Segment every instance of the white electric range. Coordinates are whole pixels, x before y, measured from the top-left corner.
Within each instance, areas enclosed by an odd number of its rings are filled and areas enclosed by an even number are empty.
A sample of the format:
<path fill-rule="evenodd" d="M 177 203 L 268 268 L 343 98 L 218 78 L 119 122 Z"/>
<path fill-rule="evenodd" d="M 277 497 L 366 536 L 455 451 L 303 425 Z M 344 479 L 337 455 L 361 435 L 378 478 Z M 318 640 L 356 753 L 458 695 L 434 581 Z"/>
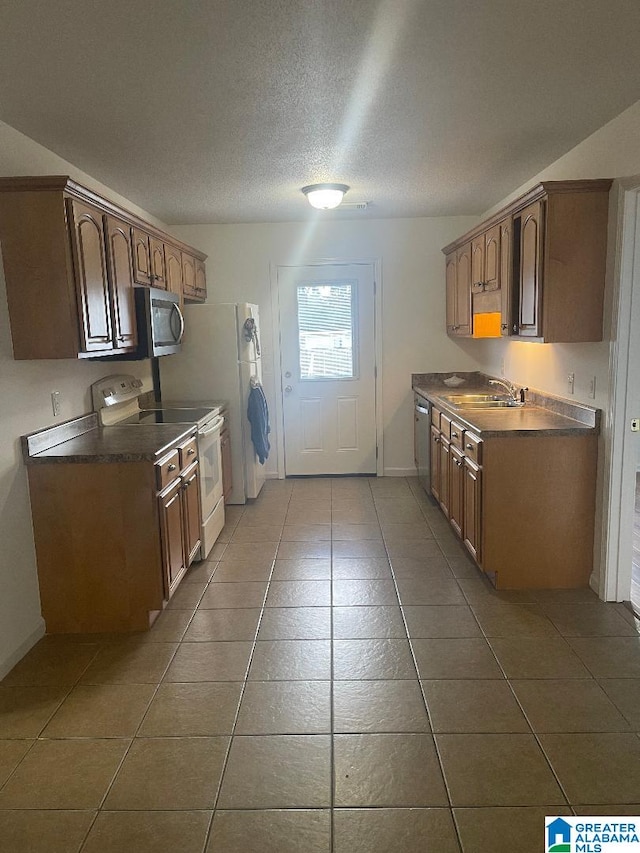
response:
<path fill-rule="evenodd" d="M 198 453 L 200 462 L 201 536 L 200 559 L 206 559 L 225 523 L 220 440 L 220 433 L 225 419 L 221 413 L 222 403 L 209 406 L 177 406 L 165 407 L 155 403 L 153 408 L 141 408 L 139 400 L 143 386 L 142 381 L 131 375 L 108 375 L 91 386 L 93 407 L 98 414 L 101 424 L 106 427 L 113 425 L 140 425 L 193 423 L 197 428 Z"/>

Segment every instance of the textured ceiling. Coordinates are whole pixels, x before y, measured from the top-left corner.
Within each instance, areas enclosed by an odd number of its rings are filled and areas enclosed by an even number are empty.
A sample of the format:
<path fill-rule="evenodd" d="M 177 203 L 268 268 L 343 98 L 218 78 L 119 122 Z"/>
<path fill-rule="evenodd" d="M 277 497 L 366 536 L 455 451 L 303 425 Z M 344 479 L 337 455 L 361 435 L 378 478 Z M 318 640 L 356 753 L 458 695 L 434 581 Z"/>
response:
<path fill-rule="evenodd" d="M 327 216 L 390 217 L 481 213 L 640 98 L 640 3 L 636 0 L 322 0 L 24 0 L 0 2 L 0 118 L 168 223 L 248 222 L 300 220 L 311 214 L 300 187 L 318 181 L 340 181 L 352 186 L 345 201 L 373 203 L 363 214 L 347 209 Z"/>

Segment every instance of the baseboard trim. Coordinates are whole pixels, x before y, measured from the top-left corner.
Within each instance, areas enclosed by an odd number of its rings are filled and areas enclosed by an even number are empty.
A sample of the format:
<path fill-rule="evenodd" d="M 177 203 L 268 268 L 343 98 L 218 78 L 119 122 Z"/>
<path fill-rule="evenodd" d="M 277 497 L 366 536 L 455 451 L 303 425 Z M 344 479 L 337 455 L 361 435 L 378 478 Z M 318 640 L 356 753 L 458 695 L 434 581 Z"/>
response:
<path fill-rule="evenodd" d="M 0 680 L 4 678 L 13 668 L 41 638 L 45 635 L 46 631 L 44 620 L 41 617 L 40 623 L 20 645 L 7 657 L 0 661 Z"/>
<path fill-rule="evenodd" d="M 385 468 L 383 476 L 396 477 L 417 477 L 417 472 L 415 467 L 411 467 L 409 468 Z"/>

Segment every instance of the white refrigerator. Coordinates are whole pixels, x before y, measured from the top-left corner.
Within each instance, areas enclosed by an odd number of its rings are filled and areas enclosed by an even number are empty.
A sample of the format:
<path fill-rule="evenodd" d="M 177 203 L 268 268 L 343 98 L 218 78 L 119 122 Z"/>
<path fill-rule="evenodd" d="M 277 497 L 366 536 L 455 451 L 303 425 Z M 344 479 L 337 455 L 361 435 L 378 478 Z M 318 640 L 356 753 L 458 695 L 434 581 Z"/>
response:
<path fill-rule="evenodd" d="M 246 303 L 184 305 L 185 329 L 181 352 L 160 359 L 160 380 L 163 399 L 179 400 L 187 402 L 204 401 L 225 401 L 228 405 L 227 411 L 231 445 L 233 486 L 229 504 L 244 504 L 248 498 L 257 498 L 265 480 L 265 466 L 259 463 L 251 438 L 251 426 L 247 416 L 248 398 L 252 380 L 262 382 L 262 371 L 258 306 Z"/>

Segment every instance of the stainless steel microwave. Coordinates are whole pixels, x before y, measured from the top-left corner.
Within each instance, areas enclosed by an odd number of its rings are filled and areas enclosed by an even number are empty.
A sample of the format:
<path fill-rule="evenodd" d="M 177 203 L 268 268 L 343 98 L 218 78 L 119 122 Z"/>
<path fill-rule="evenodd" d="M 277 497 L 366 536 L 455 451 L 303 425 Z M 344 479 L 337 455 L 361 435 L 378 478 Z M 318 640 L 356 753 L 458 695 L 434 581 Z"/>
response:
<path fill-rule="evenodd" d="M 160 289 L 141 286 L 135 286 L 134 291 L 138 345 L 134 352 L 105 358 L 100 360 L 139 360 L 176 353 L 180 351 L 185 325 L 177 294 Z"/>

